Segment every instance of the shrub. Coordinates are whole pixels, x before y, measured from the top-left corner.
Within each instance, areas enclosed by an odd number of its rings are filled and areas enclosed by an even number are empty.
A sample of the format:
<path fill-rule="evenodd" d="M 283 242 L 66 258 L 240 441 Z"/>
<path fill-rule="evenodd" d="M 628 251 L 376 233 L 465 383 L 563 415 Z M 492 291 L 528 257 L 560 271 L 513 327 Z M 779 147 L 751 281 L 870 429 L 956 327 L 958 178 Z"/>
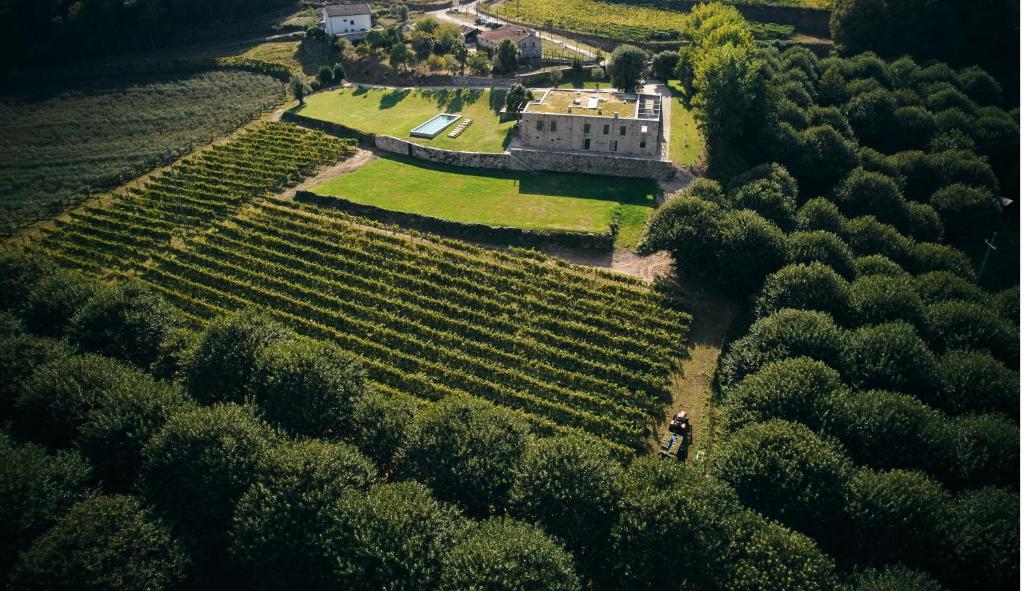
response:
<path fill-rule="evenodd" d="M 103 590 L 107 589 L 146 590 L 174 589 L 184 580 L 189 562 L 182 547 L 172 536 L 171 531 L 133 497 L 116 495 L 94 497 L 76 504 L 63 519 L 34 542 L 29 550 L 21 556 L 11 576 L 11 589 L 40 590 Z"/>
<path fill-rule="evenodd" d="M 767 316 L 785 308 L 817 310 L 830 314 L 834 318 L 844 322 L 849 319 L 852 313 L 850 285 L 831 268 L 816 262 L 805 265 L 789 265 L 768 276 L 755 299 L 754 312 L 757 317 Z"/>
<path fill-rule="evenodd" d="M 416 481 L 374 485 L 368 492 L 355 490 L 345 493 L 336 505 L 326 532 L 334 568 L 334 588 L 370 591 L 385 588 L 397 591 L 438 588 L 442 574 L 442 560 L 462 537 L 465 524 L 455 509 L 434 499 L 427 488 Z"/>
<path fill-rule="evenodd" d="M 804 425 L 775 419 L 764 423 L 755 423 L 745 426 L 728 437 L 715 457 L 716 472 L 719 478 L 734 487 L 744 504 L 796 530 L 815 535 L 826 533 L 843 506 L 843 485 L 853 467 L 838 444 L 821 438 Z"/>
<path fill-rule="evenodd" d="M 875 147 L 884 146 L 888 135 L 894 127 L 895 121 L 895 112 L 898 106 L 892 93 L 884 89 L 877 89 L 854 95 L 846 105 L 845 110 L 847 117 L 859 140 L 863 144 Z"/>
<path fill-rule="evenodd" d="M 944 591 L 944 588 L 927 574 L 897 564 L 886 566 L 880 569 L 870 568 L 855 573 L 846 587 L 851 591 Z"/>
<path fill-rule="evenodd" d="M 948 457 L 944 415 L 926 405 L 912 395 L 882 390 L 870 390 L 856 393 L 840 400 L 837 406 L 831 432 L 842 442 L 855 462 L 883 469 L 897 468 L 935 470 L 942 467 Z"/>
<path fill-rule="evenodd" d="M 215 566 L 223 557 L 228 544 L 227 533 L 235 505 L 248 488 L 266 473 L 268 453 L 276 438 L 271 428 L 256 417 L 250 408 L 232 404 L 219 404 L 211 406 L 185 410 L 170 416 L 163 428 L 151 439 L 143 450 L 144 465 L 140 488 L 154 505 L 179 531 L 189 534 L 197 545 L 195 554 Z"/>
<path fill-rule="evenodd" d="M 1002 100 L 1002 87 L 994 78 L 978 66 L 973 66 L 960 71 L 956 78 L 960 87 L 972 101 L 982 105 L 999 105 Z"/>
<path fill-rule="evenodd" d="M 37 281 L 56 270 L 56 266 L 47 258 L 41 255 L 18 252 L 11 250 L 0 251 L 0 310 L 16 311 L 20 308 Z"/>
<path fill-rule="evenodd" d="M 320 88 L 325 88 L 334 83 L 334 73 L 332 68 L 327 65 L 320 65 L 317 75 L 317 81 Z"/>
<path fill-rule="evenodd" d="M 64 342 L 41 338 L 30 335 L 16 334 L 16 335 L 0 337 L 0 417 L 14 417 L 15 400 L 21 395 L 26 384 L 33 374 L 36 368 L 72 354 L 72 350 Z"/>
<path fill-rule="evenodd" d="M 903 197 L 895 180 L 882 174 L 871 172 L 858 168 L 852 171 L 836 188 L 836 202 L 841 212 L 848 217 L 855 217 L 863 215 L 874 215 L 880 222 L 891 224 L 899 228 L 906 227 L 907 217 Z"/>
<path fill-rule="evenodd" d="M 954 350 L 946 353 L 939 360 L 939 370 L 942 381 L 942 396 L 935 400 L 935 405 L 955 413 L 961 413 L 969 411 L 990 412 L 1002 412 L 1011 417 L 1017 416 L 1019 411 L 1019 385 L 1020 381 L 1018 372 L 1008 368 L 985 351 L 972 351 Z"/>
<path fill-rule="evenodd" d="M 207 326 L 186 367 L 186 386 L 193 397 L 202 402 L 228 401 L 241 402 L 251 396 L 253 374 L 260 351 L 275 342 L 291 337 L 293 333 L 266 315 L 250 309 L 216 319 Z"/>
<path fill-rule="evenodd" d="M 267 471 L 240 499 L 234 514 L 231 536 L 231 555 L 234 563 L 252 573 L 262 589 L 283 589 L 298 585 L 311 589 L 327 589 L 334 583 L 334 556 L 324 532 L 325 524 L 330 523 L 336 502 L 349 490 L 365 490 L 377 480 L 373 465 L 353 447 L 344 444 L 315 440 L 283 442 L 270 452 Z"/>
<path fill-rule="evenodd" d="M 693 192 L 698 189 L 696 180 L 686 193 L 669 201 L 664 205 L 656 210 L 649 220 L 645 233 L 638 246 L 638 252 L 647 254 L 661 250 L 669 250 L 680 272 L 689 271 L 691 264 L 696 271 L 711 266 L 713 262 L 717 221 L 721 214 L 719 207 L 710 201 L 693 196 Z M 715 182 L 714 189 L 719 190 Z"/>
<path fill-rule="evenodd" d="M 52 526 L 78 501 L 90 493 L 89 486 L 93 479 L 91 468 L 83 457 L 76 451 L 61 451 L 49 456 L 44 448 L 35 444 L 13 445 L 6 433 L 0 432 L 0 531 L 5 532 L 0 538 L 0 574 L 6 581 L 8 572 L 20 551 L 27 549 L 29 543 Z"/>
<path fill-rule="evenodd" d="M 976 285 L 957 275 L 948 271 L 933 271 L 916 276 L 913 280 L 913 285 L 922 302 L 930 304 L 953 300 L 962 300 L 972 303 L 984 305 L 988 303 L 989 295 Z"/>
<path fill-rule="evenodd" d="M 947 493 L 937 482 L 921 473 L 901 470 L 879 472 L 862 468 L 847 483 L 845 511 L 851 528 L 848 550 L 861 564 L 901 562 L 911 566 L 940 568 L 949 561 L 951 543 L 950 523 L 954 516 L 952 501 Z"/>
<path fill-rule="evenodd" d="M 719 381 L 727 387 L 770 362 L 792 357 L 806 356 L 823 362 L 843 374 L 847 372 L 847 357 L 848 337 L 834 322 L 830 316 L 822 312 L 799 310 L 784 310 L 757 320 L 751 327 L 747 335 L 733 342 L 722 360 L 719 370 Z"/>
<path fill-rule="evenodd" d="M 831 106 L 822 106 L 812 105 L 806 111 L 809 126 L 815 126 L 826 125 L 837 131 L 844 137 L 848 139 L 854 139 L 854 133 L 845 116 L 837 107 Z"/>
<path fill-rule="evenodd" d="M 854 258 L 854 264 L 858 276 L 868 276 L 877 275 L 893 277 L 905 277 L 909 275 L 902 267 L 887 257 L 880 255 L 869 255 Z"/>
<path fill-rule="evenodd" d="M 837 206 L 831 201 L 821 197 L 808 200 L 799 210 L 796 215 L 797 229 L 805 231 L 821 231 L 830 232 L 841 237 L 845 235 L 846 218 L 840 212 Z"/>
<path fill-rule="evenodd" d="M 148 368 L 159 356 L 161 344 L 169 334 L 184 324 L 184 318 L 178 310 L 156 293 L 142 283 L 131 281 L 103 287 L 88 301 L 72 319 L 69 334 L 70 340 L 83 350 L 98 353 L 129 362 L 141 368 Z"/>
<path fill-rule="evenodd" d="M 65 333 L 72 318 L 97 291 L 97 286 L 79 273 L 63 269 L 59 269 L 40 278 L 26 295 L 22 307 L 21 316 L 28 331 L 41 336 L 58 337 Z"/>
<path fill-rule="evenodd" d="M 401 453 L 400 471 L 429 486 L 440 499 L 459 504 L 473 515 L 486 515 L 494 508 L 503 507 L 529 438 L 529 428 L 520 418 L 510 411 L 476 400 L 446 399 L 418 413 L 408 427 L 406 444 Z M 478 461 L 482 457 L 488 458 L 486 464 Z"/>
<path fill-rule="evenodd" d="M 967 487 L 977 487 L 986 485 L 1015 486 L 1019 481 L 1020 449 L 1019 427 L 1004 416 L 993 414 L 978 415 L 965 415 L 956 417 L 950 427 L 952 461 L 947 466 L 952 483 Z"/>
<path fill-rule="evenodd" d="M 932 243 L 918 243 L 912 246 L 911 259 L 908 267 L 917 274 L 921 274 L 933 271 L 949 271 L 971 281 L 975 279 L 974 267 L 969 257 L 961 251 L 949 245 Z"/>
<path fill-rule="evenodd" d="M 1015 328 L 997 315 L 991 308 L 960 301 L 951 301 L 931 305 L 926 308 L 929 321 L 937 334 L 938 342 L 948 349 L 987 349 L 1004 362 L 1015 367 L 1018 354 L 1018 342 Z"/>
<path fill-rule="evenodd" d="M 896 109 L 893 115 L 893 127 L 890 131 L 886 143 L 891 151 L 926 147 L 937 132 L 938 126 L 935 116 L 927 110 L 919 106 L 904 106 Z"/>
<path fill-rule="evenodd" d="M 854 315 L 859 324 L 878 324 L 897 321 L 904 321 L 923 331 L 927 329 L 925 317 L 924 305 L 918 296 L 909 277 L 903 276 L 867 275 L 854 281 L 849 288 Z"/>
<path fill-rule="evenodd" d="M 916 202 L 904 202 L 906 218 L 904 229 L 911 238 L 921 242 L 938 242 L 944 235 L 944 226 L 937 212 L 929 205 Z"/>
<path fill-rule="evenodd" d="M 901 234 L 893 227 L 880 222 L 871 216 L 864 216 L 849 220 L 846 229 L 847 241 L 854 253 L 859 256 L 879 254 L 884 256 L 905 267 L 914 260 L 914 242 Z"/>
<path fill-rule="evenodd" d="M 1002 218 L 1002 210 L 995 197 L 985 189 L 968 187 L 961 184 L 955 184 L 942 189 L 933 194 L 929 202 L 941 219 L 948 239 L 955 242 L 964 243 L 973 240 L 979 240 L 991 235 L 992 231 L 998 228 Z"/>
<path fill-rule="evenodd" d="M 783 196 L 795 201 L 798 197 L 798 187 L 796 179 L 781 165 L 777 163 L 766 163 L 755 166 L 732 178 L 729 182 L 729 190 L 732 191 L 749 183 L 761 180 L 767 181 L 776 187 Z M 690 192 L 714 201 L 712 197 L 705 195 L 711 191 L 702 191 L 694 188 Z M 707 184 L 706 179 L 696 179 L 689 185 L 693 187 L 697 183 Z"/>
<path fill-rule="evenodd" d="M 719 254 L 717 261 L 717 283 L 730 291 L 737 293 L 748 293 L 764 280 L 765 276 L 779 268 L 785 260 L 785 235 L 777 226 L 749 210 L 725 212 L 719 220 L 720 243 Z"/>
<path fill-rule="evenodd" d="M 856 271 L 851 251 L 844 241 L 837 235 L 831 232 L 819 231 L 800 231 L 791 233 L 786 236 L 787 250 L 787 262 L 791 264 L 799 264 L 822 263 L 837 273 L 845 279 L 850 280 L 856 275 Z"/>
<path fill-rule="evenodd" d="M 973 113 L 977 110 L 978 106 L 965 95 L 954 88 L 947 88 L 928 95 L 925 100 L 927 106 L 929 110 L 935 113 L 948 109 L 957 109 L 969 114 Z"/>
<path fill-rule="evenodd" d="M 514 591 L 522 589 L 548 589 L 556 591 L 569 591 L 581 589 L 580 582 L 573 568 L 572 556 L 536 526 L 507 518 L 492 518 L 477 525 L 444 556 L 440 589 L 448 591 L 477 588 L 499 591 Z"/>
<path fill-rule="evenodd" d="M 987 188 L 993 194 L 999 194 L 998 181 L 992 169 L 983 156 L 971 152 L 960 150 L 962 151 L 949 151 L 934 155 L 936 165 L 941 172 L 942 186 L 959 183 L 968 186 Z"/>
<path fill-rule="evenodd" d="M 352 419 L 352 437 L 357 447 L 383 470 L 389 469 L 394 461 L 405 438 L 407 427 L 423 407 L 422 401 L 413 397 L 387 394 L 371 390 L 355 400 Z"/>
<path fill-rule="evenodd" d="M 764 179 L 749 182 L 736 189 L 731 195 L 733 206 L 738 209 L 750 209 L 776 225 L 784 231 L 791 231 L 795 224 L 796 203 L 793 197 L 785 194 L 781 186 Z"/>
<path fill-rule="evenodd" d="M 800 148 L 800 156 L 796 163 L 787 163 L 788 167 L 801 182 L 800 188 L 802 195 L 806 196 L 830 193 L 837 183 L 859 164 L 855 144 L 846 138 L 838 131 L 827 125 L 817 125 L 804 130 L 799 134 Z"/>
<path fill-rule="evenodd" d="M 930 196 L 945 184 L 945 175 L 938 160 L 935 156 L 919 151 L 905 151 L 891 155 L 890 159 L 903 179 L 903 193 L 906 199 L 921 202 L 927 201 Z"/>
<path fill-rule="evenodd" d="M 733 551 L 726 564 L 726 574 L 720 588 L 754 591 L 759 590 L 783 591 L 794 589 L 824 591 L 838 588 L 834 564 L 812 539 L 770 520 L 765 519 L 751 510 L 743 513 L 736 537 Z"/>
<path fill-rule="evenodd" d="M 858 149 L 858 155 L 860 160 L 861 166 L 864 170 L 881 174 L 896 180 L 901 187 L 905 181 L 902 176 L 901 171 L 894 161 L 893 157 L 883 154 L 867 146 L 863 146 Z"/>
<path fill-rule="evenodd" d="M 865 388 L 891 389 L 930 398 L 941 388 L 937 364 L 933 354 L 911 325 L 902 321 L 860 328 L 851 335 L 850 355 L 851 377 L 857 387 Z"/>
<path fill-rule="evenodd" d="M 1017 323 L 1020 319 L 1020 312 L 1019 308 L 1021 296 L 1019 286 L 1015 286 L 1003 290 L 991 296 L 991 302 L 1002 318 L 1012 323 Z"/>
<path fill-rule="evenodd" d="M 757 371 L 748 375 L 726 392 L 724 423 L 726 431 L 734 431 L 748 424 L 765 421 L 776 418 L 803 424 L 816 431 L 822 430 L 832 419 L 832 407 L 849 394 L 838 372 L 819 361 L 804 357 L 797 357 L 767 363 Z"/>
<path fill-rule="evenodd" d="M 673 75 L 679 60 L 679 53 L 669 50 L 665 50 L 655 55 L 652 60 L 651 70 L 654 77 L 667 82 Z"/>
<path fill-rule="evenodd" d="M 1018 494 L 1007 489 L 988 487 L 966 491 L 957 499 L 955 550 L 959 567 L 956 578 L 965 588 L 988 589 L 1011 588 L 1018 583 L 1020 566 L 1019 559 L 1019 542 L 1020 506 Z"/>

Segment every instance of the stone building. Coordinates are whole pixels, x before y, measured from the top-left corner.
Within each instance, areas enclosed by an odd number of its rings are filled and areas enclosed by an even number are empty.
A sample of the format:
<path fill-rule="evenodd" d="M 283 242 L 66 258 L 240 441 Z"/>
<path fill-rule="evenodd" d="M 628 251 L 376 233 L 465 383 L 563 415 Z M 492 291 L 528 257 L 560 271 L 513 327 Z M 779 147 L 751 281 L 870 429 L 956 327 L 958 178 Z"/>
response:
<path fill-rule="evenodd" d="M 493 30 L 479 33 L 476 37 L 477 47 L 493 51 L 502 40 L 509 39 L 520 48 L 520 60 L 531 62 L 540 60 L 542 56 L 542 43 L 533 30 L 517 25 L 508 24 Z"/>
<path fill-rule="evenodd" d="M 622 93 L 611 91 L 559 89 L 550 89 L 538 100 L 528 102 L 522 112 L 518 135 L 522 143 L 530 147 L 620 154 L 624 156 L 660 158 L 661 97 L 656 95 Z"/>

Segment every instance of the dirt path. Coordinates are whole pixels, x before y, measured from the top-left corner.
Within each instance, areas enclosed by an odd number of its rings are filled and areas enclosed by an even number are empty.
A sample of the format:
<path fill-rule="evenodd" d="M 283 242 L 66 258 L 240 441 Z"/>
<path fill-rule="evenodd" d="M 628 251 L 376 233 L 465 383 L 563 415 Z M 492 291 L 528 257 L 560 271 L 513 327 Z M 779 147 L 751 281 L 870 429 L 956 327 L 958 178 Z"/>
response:
<path fill-rule="evenodd" d="M 322 169 L 317 175 L 308 178 L 299 184 L 278 194 L 279 198 L 292 199 L 298 190 L 309 190 L 321 183 L 331 178 L 352 172 L 375 159 L 376 155 L 372 152 L 362 148 L 358 148 L 354 154 L 346 159 L 334 165 Z"/>

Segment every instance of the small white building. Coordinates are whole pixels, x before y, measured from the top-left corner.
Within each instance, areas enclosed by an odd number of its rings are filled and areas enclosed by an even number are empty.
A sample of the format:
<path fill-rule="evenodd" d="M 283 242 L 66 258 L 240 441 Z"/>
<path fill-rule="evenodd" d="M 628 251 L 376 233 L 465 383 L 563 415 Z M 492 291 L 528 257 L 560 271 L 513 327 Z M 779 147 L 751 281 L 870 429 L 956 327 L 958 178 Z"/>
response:
<path fill-rule="evenodd" d="M 493 50 L 503 39 L 509 39 L 520 48 L 520 59 L 524 61 L 536 61 L 542 58 L 542 43 L 533 30 L 517 25 L 508 24 L 496 29 L 479 33 L 476 37 L 477 47 Z"/>
<path fill-rule="evenodd" d="M 368 3 L 353 3 L 349 4 L 332 4 L 322 7 L 322 20 L 324 28 L 328 35 L 347 38 L 354 41 L 364 39 L 372 26 L 371 11 Z"/>

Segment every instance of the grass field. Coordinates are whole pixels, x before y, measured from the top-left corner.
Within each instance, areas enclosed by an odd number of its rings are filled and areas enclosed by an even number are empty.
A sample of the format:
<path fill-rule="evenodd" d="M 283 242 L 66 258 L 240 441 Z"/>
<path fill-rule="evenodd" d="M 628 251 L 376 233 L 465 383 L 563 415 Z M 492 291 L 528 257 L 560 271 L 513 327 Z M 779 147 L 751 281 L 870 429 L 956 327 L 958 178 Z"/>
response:
<path fill-rule="evenodd" d="M 297 108 L 297 112 L 306 116 L 342 124 L 362 131 L 393 136 L 438 148 L 467 151 L 502 152 L 514 122 L 499 123 L 497 114 L 504 103 L 504 91 L 476 90 L 435 90 L 346 88 L 327 91 L 307 97 L 305 106 Z M 447 130 L 433 139 L 413 138 L 408 135 L 410 130 L 440 112 L 459 113 L 474 121 L 458 139 L 447 138 Z"/>
<path fill-rule="evenodd" d="M 0 236 L 9 233 L 20 225 L 51 216 L 85 199 L 89 194 L 116 186 L 247 122 L 284 99 L 283 85 L 270 77 L 243 72 L 218 71 L 177 78 L 147 79 L 110 86 L 88 80 L 62 86 L 48 94 L 36 88 L 33 95 L 0 98 L 0 211 Z"/>
<path fill-rule="evenodd" d="M 670 159 L 678 165 L 692 165 L 699 161 L 704 154 L 704 144 L 692 112 L 683 102 L 683 90 L 679 81 L 670 81 L 668 85 L 673 94 L 671 117 L 670 140 Z"/>
<path fill-rule="evenodd" d="M 314 188 L 317 194 L 340 196 L 352 201 L 392 210 L 431 216 L 460 222 L 537 229 L 600 233 L 606 230 L 614 219 L 620 219 L 619 247 L 633 247 L 655 204 L 656 183 L 646 180 L 554 173 L 528 173 L 460 168 L 403 159 L 378 158 L 372 162 L 351 173 L 331 179 Z"/>

